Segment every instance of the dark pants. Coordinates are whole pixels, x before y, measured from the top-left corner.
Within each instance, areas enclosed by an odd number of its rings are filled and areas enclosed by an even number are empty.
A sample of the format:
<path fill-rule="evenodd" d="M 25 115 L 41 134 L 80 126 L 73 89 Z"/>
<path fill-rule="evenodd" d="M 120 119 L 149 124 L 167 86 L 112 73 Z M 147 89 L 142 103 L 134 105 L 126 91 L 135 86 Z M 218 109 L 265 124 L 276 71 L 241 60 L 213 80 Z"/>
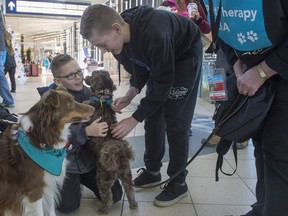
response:
<path fill-rule="evenodd" d="M 252 205 L 252 210 L 249 215 L 262 216 L 287 216 L 288 212 L 288 81 L 279 78 L 277 82 L 277 90 L 276 97 L 269 112 L 262 130 L 257 136 L 253 138 L 255 149 L 254 153 L 256 161 L 257 180 L 256 191 L 256 203 Z"/>
<path fill-rule="evenodd" d="M 81 195 L 81 190 L 80 186 L 81 184 L 92 190 L 97 198 L 100 199 L 99 190 L 96 181 L 96 169 L 94 169 L 88 173 L 82 174 L 80 174 L 66 173 L 66 176 L 62 189 L 60 193 L 61 194 L 61 198 L 60 203 L 57 209 L 59 212 L 66 213 L 72 212 L 80 207 Z M 113 202 L 115 202 L 119 201 L 122 197 L 123 191 L 122 192 L 122 187 L 118 179 L 113 186 L 112 188 Z"/>
<path fill-rule="evenodd" d="M 7 73 L 8 72 L 11 84 L 11 89 L 12 91 L 16 91 L 16 87 L 15 76 L 15 70 L 16 68 L 14 67 L 10 68 L 6 68 L 6 66 L 4 70 L 6 75 Z"/>
<path fill-rule="evenodd" d="M 169 94 L 168 98 L 158 110 L 156 110 L 154 114 L 146 118 L 145 123 L 145 145 L 146 149 L 144 155 L 144 160 L 147 170 L 156 172 L 159 171 L 162 165 L 162 161 L 165 151 L 165 132 L 166 130 L 169 148 L 169 157 L 170 159 L 168 167 L 167 174 L 171 176 L 184 167 L 188 160 L 189 146 L 189 142 L 188 131 L 190 127 L 194 112 L 198 91 L 202 60 L 202 44 L 200 43 L 193 46 L 193 52 L 182 61 L 177 63 L 175 66 L 175 71 L 174 82 Z M 172 181 L 180 183 L 185 182 L 186 174 L 185 170 Z M 153 89 L 153 74 L 152 74 L 147 84 L 147 88 L 146 95 Z"/>

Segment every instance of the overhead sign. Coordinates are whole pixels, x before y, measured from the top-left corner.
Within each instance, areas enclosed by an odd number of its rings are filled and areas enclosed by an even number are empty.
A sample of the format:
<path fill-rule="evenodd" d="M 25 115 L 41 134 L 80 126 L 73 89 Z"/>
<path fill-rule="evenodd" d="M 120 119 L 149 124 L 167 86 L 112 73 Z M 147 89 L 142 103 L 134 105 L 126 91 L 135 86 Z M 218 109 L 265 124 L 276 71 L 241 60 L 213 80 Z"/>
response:
<path fill-rule="evenodd" d="M 7 0 L 9 1 L 6 5 L 6 10 L 7 12 L 7 8 L 11 13 L 15 13 L 16 11 L 16 2 L 15 4 L 16 0 L 10 0 L 12 1 Z"/>
<path fill-rule="evenodd" d="M 83 13 L 83 11 L 92 3 L 81 3 L 57 1 L 25 0 L 6 0 L 6 14 L 24 14 L 31 15 L 60 16 L 77 17 L 81 17 Z"/>

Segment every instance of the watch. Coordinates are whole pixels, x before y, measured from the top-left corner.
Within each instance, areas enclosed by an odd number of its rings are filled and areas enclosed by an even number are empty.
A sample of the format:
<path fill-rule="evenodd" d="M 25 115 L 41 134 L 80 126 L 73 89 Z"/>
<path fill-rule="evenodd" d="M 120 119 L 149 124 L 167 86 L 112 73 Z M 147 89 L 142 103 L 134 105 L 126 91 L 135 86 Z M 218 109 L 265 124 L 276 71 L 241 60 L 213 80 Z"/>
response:
<path fill-rule="evenodd" d="M 257 67 L 258 72 L 261 77 L 265 80 L 267 80 L 269 77 L 265 71 L 261 68 L 260 64 L 258 64 Z"/>

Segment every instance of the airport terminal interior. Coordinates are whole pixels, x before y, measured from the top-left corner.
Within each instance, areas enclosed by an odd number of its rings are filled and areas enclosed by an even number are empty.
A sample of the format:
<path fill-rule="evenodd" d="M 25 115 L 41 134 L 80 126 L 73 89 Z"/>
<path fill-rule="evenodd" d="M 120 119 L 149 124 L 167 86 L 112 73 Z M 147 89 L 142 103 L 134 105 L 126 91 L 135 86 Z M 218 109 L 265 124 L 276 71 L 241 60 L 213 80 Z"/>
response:
<path fill-rule="evenodd" d="M 33 0 L 0 0 L 6 22 L 6 26 L 13 36 L 15 55 L 17 61 L 16 80 L 16 92 L 11 94 L 15 100 L 15 107 L 8 108 L 10 112 L 19 115 L 27 110 L 40 99 L 36 87 L 46 86 L 54 82 L 49 67 L 49 59 L 60 53 L 67 53 L 77 60 L 87 76 L 94 70 L 102 68 L 109 71 L 117 87 L 113 98 L 121 97 L 129 87 L 129 75 L 121 67 L 121 82 L 119 82 L 117 63 L 109 53 L 104 54 L 81 38 L 79 31 L 79 23 L 82 12 L 89 5 L 97 3 L 105 4 L 115 8 L 120 12 L 131 7 L 146 4 L 156 8 L 163 0 L 96 0 L 92 1 L 82 0 L 57 0 L 51 1 Z M 221 174 L 219 181 L 215 182 L 215 169 L 217 156 L 216 145 L 205 146 L 198 156 L 186 168 L 188 172 L 187 181 L 189 195 L 178 203 L 170 207 L 157 207 L 153 205 L 153 200 L 161 191 L 160 187 L 145 189 L 136 189 L 135 194 L 138 205 L 138 209 L 133 210 L 129 208 L 128 200 L 124 194 L 121 200 L 113 205 L 109 215 L 114 216 L 176 216 L 239 216 L 246 213 L 251 209 L 250 205 L 256 201 L 255 194 L 256 176 L 252 144 L 250 140 L 248 146 L 238 151 L 238 161 L 236 173 L 232 176 Z M 207 95 L 207 84 L 205 80 L 206 70 L 213 56 L 206 56 L 202 69 L 203 74 L 200 85 L 195 112 L 192 123 L 193 134 L 189 138 L 189 160 L 196 153 L 201 146 L 202 139 L 208 137 L 214 127 L 214 122 L 212 118 L 215 106 L 209 99 Z M 143 156 L 145 150 L 144 139 L 144 123 L 139 123 L 136 127 L 126 138 L 135 151 L 135 160 L 130 162 L 134 179 L 137 175 L 138 169 L 144 167 Z M 81 207 L 74 212 L 67 214 L 57 213 L 58 216 L 70 215 L 75 216 L 95 216 L 100 203 L 89 189 L 82 187 Z M 134 111 L 145 93 L 145 88 L 122 113 L 117 115 L 118 120 L 130 116 Z M 236 167 L 233 153 L 231 150 L 225 155 L 223 170 L 231 174 Z M 162 180 L 166 180 L 168 177 L 166 172 L 169 159 L 167 142 L 166 145 L 166 153 L 163 160 L 163 167 L 161 168 Z M 52 2 L 60 7 L 66 4 L 71 6 L 71 11 L 54 11 L 56 7 L 49 4 Z M 47 8 L 51 6 L 50 10 L 39 12 L 39 7 Z M 9 75 L 7 79 L 10 86 Z"/>

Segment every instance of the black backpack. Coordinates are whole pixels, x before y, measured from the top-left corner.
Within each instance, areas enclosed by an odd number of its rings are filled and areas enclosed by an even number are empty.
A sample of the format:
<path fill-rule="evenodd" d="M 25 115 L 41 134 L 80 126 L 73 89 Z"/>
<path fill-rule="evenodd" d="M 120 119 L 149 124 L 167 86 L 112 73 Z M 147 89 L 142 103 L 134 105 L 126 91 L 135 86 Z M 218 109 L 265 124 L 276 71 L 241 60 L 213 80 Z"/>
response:
<path fill-rule="evenodd" d="M 236 142 L 244 142 L 255 136 L 261 127 L 266 117 L 275 96 L 275 88 L 277 76 L 271 78 L 265 81 L 265 82 L 252 97 L 242 95 L 238 93 L 236 76 L 233 72 L 226 80 L 228 96 L 228 100 L 219 102 L 216 102 L 216 109 L 213 118 L 215 121 L 215 127 L 212 133 L 214 133 L 221 138 L 217 146 L 216 151 L 218 155 L 216 166 L 216 182 L 219 179 L 218 174 L 219 168 L 223 174 L 232 176 L 236 172 L 237 166 L 237 155 Z M 229 150 L 232 145 L 236 166 L 236 168 L 232 174 L 225 173 L 222 169 L 223 157 Z"/>

